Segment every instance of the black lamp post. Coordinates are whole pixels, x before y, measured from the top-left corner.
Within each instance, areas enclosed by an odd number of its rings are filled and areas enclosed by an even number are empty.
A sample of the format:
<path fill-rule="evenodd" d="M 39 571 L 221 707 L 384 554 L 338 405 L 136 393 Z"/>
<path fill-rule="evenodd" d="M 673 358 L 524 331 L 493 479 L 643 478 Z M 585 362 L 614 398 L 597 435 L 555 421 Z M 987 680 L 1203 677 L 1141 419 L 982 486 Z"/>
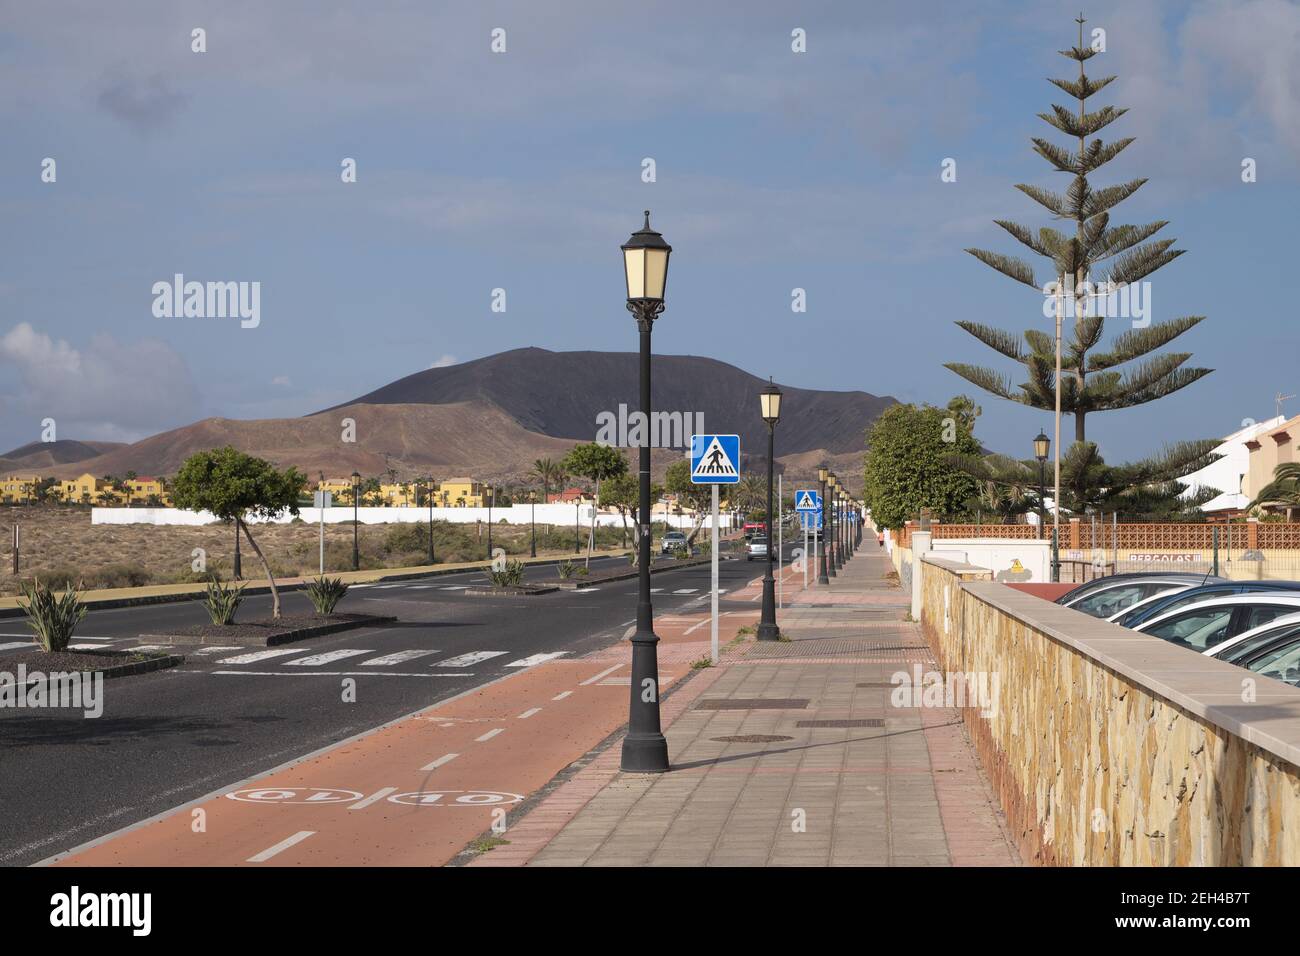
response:
<path fill-rule="evenodd" d="M 767 558 L 766 569 L 762 584 L 762 603 L 760 620 L 756 634 L 756 640 L 774 641 L 779 639 L 779 630 L 776 620 L 775 583 L 773 575 L 775 538 L 773 534 L 774 435 L 775 427 L 779 420 L 782 394 L 769 378 L 769 385 L 760 393 L 761 417 L 768 427 L 769 435 L 767 469 L 767 500 L 765 518 L 767 541 Z"/>
<path fill-rule="evenodd" d="M 431 475 L 425 479 L 427 501 L 429 517 L 428 531 L 429 561 L 430 565 L 435 564 L 433 525 L 433 519 L 434 485 Z"/>
<path fill-rule="evenodd" d="M 1034 439 L 1034 445 L 1035 457 L 1039 464 L 1039 498 L 1038 503 L 1039 518 L 1038 537 L 1041 541 L 1044 536 L 1045 514 L 1045 462 L 1048 457 L 1051 443 L 1049 438 L 1042 430 Z"/>
<path fill-rule="evenodd" d="M 820 494 L 822 499 L 822 528 L 820 533 L 822 546 L 819 561 L 818 578 L 816 582 L 820 585 L 829 585 L 829 578 L 827 549 L 829 545 L 829 522 L 827 504 L 827 496 L 828 492 L 827 483 L 829 475 L 828 469 L 824 466 L 819 467 L 818 473 Z"/>
<path fill-rule="evenodd" d="M 531 512 L 530 516 L 531 534 L 530 557 L 536 558 L 537 554 L 536 545 L 535 508 L 537 500 L 537 493 L 535 490 L 530 492 L 530 500 Z"/>
<path fill-rule="evenodd" d="M 352 569 L 355 571 L 359 570 L 359 539 L 358 534 L 359 520 L 358 513 L 361 476 L 355 470 L 352 474 L 352 494 L 354 506 L 354 535 Z"/>
<path fill-rule="evenodd" d="M 242 579 L 242 573 L 239 530 L 240 531 L 239 521 L 237 519 L 234 524 L 235 538 L 235 546 L 233 564 L 233 570 L 234 578 L 237 582 Z"/>
<path fill-rule="evenodd" d="M 667 743 L 661 731 L 657 658 L 657 638 L 653 629 L 653 615 L 650 591 L 651 532 L 651 463 L 649 435 L 643 435 L 639 450 L 639 515 L 638 599 L 635 631 L 632 636 L 632 675 L 630 693 L 629 731 L 622 745 L 621 770 L 631 772 L 663 772 L 669 769 Z M 643 227 L 621 247 L 625 270 L 627 309 L 633 314 L 638 328 L 640 344 L 639 408 L 648 421 L 651 414 L 651 334 L 654 321 L 664 310 L 664 290 L 671 247 L 650 227 L 648 209 Z"/>
<path fill-rule="evenodd" d="M 837 527 L 835 508 L 835 487 L 837 479 L 834 474 L 830 473 L 827 480 L 827 485 L 828 529 L 827 533 L 828 543 L 827 555 L 829 576 L 833 578 L 838 576 L 838 554 L 836 533 Z"/>
<path fill-rule="evenodd" d="M 490 561 L 493 555 L 492 546 L 492 509 L 495 489 L 491 486 L 485 487 L 485 494 L 487 498 L 488 511 L 487 526 L 487 555 Z"/>

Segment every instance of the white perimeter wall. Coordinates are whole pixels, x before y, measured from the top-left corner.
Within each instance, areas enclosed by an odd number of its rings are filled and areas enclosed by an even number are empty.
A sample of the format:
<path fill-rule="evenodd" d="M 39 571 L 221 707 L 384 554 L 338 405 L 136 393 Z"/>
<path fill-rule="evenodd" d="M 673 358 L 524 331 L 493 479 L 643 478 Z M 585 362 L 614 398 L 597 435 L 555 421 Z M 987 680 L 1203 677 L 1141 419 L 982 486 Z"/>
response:
<path fill-rule="evenodd" d="M 1051 545 L 1049 540 L 982 539 L 939 539 L 932 542 L 931 552 L 940 557 L 958 560 L 993 571 L 995 580 L 1011 582 L 1050 582 Z M 1017 559 L 1030 576 L 1010 574 L 1010 568 Z"/>
<path fill-rule="evenodd" d="M 200 526 L 217 520 L 210 513 L 188 511 L 171 508 L 119 508 L 93 507 L 92 525 L 139 524 Z M 359 523 L 371 524 L 428 522 L 430 509 L 411 507 L 362 507 L 356 510 Z M 583 527 L 590 526 L 592 507 L 560 504 L 538 504 L 535 509 L 537 524 L 573 527 L 576 512 Z M 354 513 L 352 507 L 335 507 L 324 509 L 305 507 L 300 510 L 299 516 L 306 524 L 320 523 L 323 509 L 325 524 L 353 522 Z M 433 519 L 456 523 L 471 523 L 488 520 L 488 508 L 436 508 L 432 509 Z M 504 521 L 514 525 L 529 525 L 531 518 L 531 505 L 491 508 L 491 519 L 494 524 Z M 695 525 L 689 514 L 680 515 L 655 515 L 652 520 L 688 530 Z M 622 528 L 623 520 L 619 514 L 597 513 L 596 519 L 599 526 Z M 293 520 L 288 512 L 269 520 L 273 523 L 287 523 Z M 721 515 L 720 527 L 728 528 L 728 516 Z M 710 517 L 705 515 L 703 528 L 710 527 Z M 248 523 L 260 523 L 261 519 L 250 519 Z M 627 520 L 630 529 L 634 519 L 630 516 Z"/>

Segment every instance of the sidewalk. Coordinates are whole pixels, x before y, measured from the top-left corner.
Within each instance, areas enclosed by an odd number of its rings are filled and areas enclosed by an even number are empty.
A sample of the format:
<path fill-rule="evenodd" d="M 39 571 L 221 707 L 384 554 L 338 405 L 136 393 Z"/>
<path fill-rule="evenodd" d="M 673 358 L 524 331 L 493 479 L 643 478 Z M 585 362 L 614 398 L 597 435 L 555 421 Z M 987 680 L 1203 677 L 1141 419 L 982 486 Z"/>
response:
<path fill-rule="evenodd" d="M 620 774 L 618 741 L 561 785 L 505 833 L 506 843 L 472 861 L 473 866 L 670 865 L 1019 865 L 1019 859 L 1003 827 L 990 791 L 954 709 L 890 706 L 891 677 L 896 671 L 935 666 L 916 625 L 902 621 L 909 601 L 883 578 L 890 565 L 873 541 L 865 543 L 828 586 L 802 589 L 802 575 L 786 577 L 787 606 L 779 620 L 788 642 L 745 643 L 730 650 L 719 667 L 704 670 L 664 700 L 662 716 L 674 770 L 662 775 Z"/>

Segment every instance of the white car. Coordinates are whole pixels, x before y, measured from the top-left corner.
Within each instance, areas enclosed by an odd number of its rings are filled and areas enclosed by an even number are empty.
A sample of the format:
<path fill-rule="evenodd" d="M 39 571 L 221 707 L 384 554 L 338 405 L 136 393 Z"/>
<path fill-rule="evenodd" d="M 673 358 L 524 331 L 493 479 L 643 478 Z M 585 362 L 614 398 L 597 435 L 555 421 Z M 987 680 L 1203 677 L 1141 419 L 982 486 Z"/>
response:
<path fill-rule="evenodd" d="M 746 560 L 751 561 L 755 558 L 766 558 L 768 554 L 768 541 L 766 537 L 756 533 L 749 541 L 746 547 Z"/>
<path fill-rule="evenodd" d="M 1240 666 L 1260 675 L 1270 677 L 1300 688 L 1300 614 L 1292 614 L 1280 618 L 1240 635 L 1202 653 Z"/>
<path fill-rule="evenodd" d="M 1276 620 L 1300 614 L 1300 595 L 1284 592 L 1254 592 L 1207 599 L 1160 615 L 1137 625 L 1134 629 L 1201 652 L 1214 650 L 1231 639 L 1242 636 Z"/>

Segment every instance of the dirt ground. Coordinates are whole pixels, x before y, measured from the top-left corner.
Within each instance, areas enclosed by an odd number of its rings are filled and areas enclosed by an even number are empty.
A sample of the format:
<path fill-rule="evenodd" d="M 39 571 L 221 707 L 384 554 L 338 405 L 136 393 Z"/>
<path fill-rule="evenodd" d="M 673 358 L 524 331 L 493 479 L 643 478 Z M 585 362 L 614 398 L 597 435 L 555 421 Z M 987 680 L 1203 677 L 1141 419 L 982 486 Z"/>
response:
<path fill-rule="evenodd" d="M 19 581 L 37 576 L 51 585 L 79 584 L 85 587 L 118 587 L 198 581 L 206 577 L 200 567 L 227 580 L 233 578 L 234 526 L 218 523 L 197 527 L 138 525 L 92 525 L 89 508 L 50 506 L 0 507 L 0 595 L 17 594 Z M 359 526 L 360 565 L 362 569 L 427 565 L 428 524 L 397 523 Z M 317 574 L 319 558 L 319 525 L 297 522 L 289 524 L 253 525 L 249 528 L 276 575 Z M 486 525 L 459 525 L 434 521 L 434 551 L 438 563 L 486 559 Z M 353 525 L 333 524 L 326 526 L 326 571 L 351 570 Z M 538 556 L 574 556 L 573 527 L 538 525 Z M 496 524 L 492 528 L 493 545 L 515 556 L 528 555 L 530 527 Z M 261 565 L 245 539 L 240 541 L 242 570 L 244 578 L 263 577 Z M 619 547 L 623 537 L 618 529 L 600 529 L 598 546 Z M 12 575 L 13 524 L 20 526 L 19 575 Z M 580 542 L 585 553 L 586 528 Z"/>

